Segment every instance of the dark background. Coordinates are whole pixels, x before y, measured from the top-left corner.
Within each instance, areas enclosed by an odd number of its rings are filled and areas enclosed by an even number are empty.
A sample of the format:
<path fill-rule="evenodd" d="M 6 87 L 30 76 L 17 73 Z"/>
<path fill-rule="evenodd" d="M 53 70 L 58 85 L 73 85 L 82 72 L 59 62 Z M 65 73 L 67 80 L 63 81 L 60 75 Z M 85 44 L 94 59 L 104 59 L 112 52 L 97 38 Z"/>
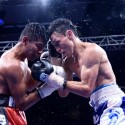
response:
<path fill-rule="evenodd" d="M 39 22 L 43 24 L 47 27 L 49 23 L 55 19 L 60 17 L 64 17 L 72 20 L 73 23 L 78 26 L 78 30 L 80 37 L 98 36 L 115 35 L 120 35 L 125 33 L 125 0 L 0 0 L 0 42 L 8 40 L 11 41 L 17 41 L 19 37 L 21 31 L 28 22 Z M 52 95 L 42 100 L 36 104 L 26 111 L 27 119 L 29 125 L 93 125 L 92 120 L 92 113 L 93 109 L 89 105 L 89 99 L 84 98 L 73 94 L 71 94 L 66 98 L 60 98 L 56 91 Z M 120 50 L 113 50 L 115 51 L 110 50 L 106 50 L 117 78 L 118 85 L 125 91 L 125 51 L 124 49 Z M 74 80 L 78 80 L 75 77 Z"/>

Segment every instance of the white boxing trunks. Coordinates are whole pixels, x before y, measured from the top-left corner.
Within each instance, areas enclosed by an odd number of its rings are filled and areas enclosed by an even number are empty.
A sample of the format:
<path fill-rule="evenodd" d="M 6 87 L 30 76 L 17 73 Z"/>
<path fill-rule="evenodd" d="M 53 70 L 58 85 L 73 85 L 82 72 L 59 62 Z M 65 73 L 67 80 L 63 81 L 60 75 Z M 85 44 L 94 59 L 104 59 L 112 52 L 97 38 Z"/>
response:
<path fill-rule="evenodd" d="M 100 86 L 95 89 L 90 97 L 90 105 L 94 108 L 94 112 L 93 117 L 94 125 L 125 125 L 125 95 L 123 91 L 117 86 L 119 85 L 113 84 L 105 84 Z"/>

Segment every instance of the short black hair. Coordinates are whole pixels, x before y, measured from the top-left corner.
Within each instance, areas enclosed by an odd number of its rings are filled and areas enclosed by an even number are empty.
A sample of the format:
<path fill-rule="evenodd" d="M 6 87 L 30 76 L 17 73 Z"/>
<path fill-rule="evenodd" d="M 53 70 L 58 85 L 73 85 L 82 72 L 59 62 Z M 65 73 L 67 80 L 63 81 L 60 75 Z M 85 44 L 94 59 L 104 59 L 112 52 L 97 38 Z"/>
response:
<path fill-rule="evenodd" d="M 65 35 L 67 29 L 68 30 L 72 30 L 76 36 L 78 36 L 77 31 L 77 29 L 75 25 L 73 25 L 73 24 L 69 19 L 63 18 L 59 18 L 51 22 L 48 28 L 48 32 L 49 38 L 51 36 L 53 32 L 61 33 Z"/>
<path fill-rule="evenodd" d="M 21 33 L 19 40 L 21 40 L 24 36 L 28 36 L 30 41 L 38 41 L 39 39 L 43 40 L 44 43 L 46 43 L 46 31 L 45 27 L 41 24 L 36 22 L 31 22 L 27 24 L 26 25 L 22 32 Z"/>

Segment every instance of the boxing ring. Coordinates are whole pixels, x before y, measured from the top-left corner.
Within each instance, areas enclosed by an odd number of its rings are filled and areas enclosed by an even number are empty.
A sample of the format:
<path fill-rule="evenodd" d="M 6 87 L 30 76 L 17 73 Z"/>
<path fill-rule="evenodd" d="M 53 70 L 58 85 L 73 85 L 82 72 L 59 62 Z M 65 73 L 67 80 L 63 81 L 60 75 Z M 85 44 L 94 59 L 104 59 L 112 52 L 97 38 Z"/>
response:
<path fill-rule="evenodd" d="M 84 114 L 80 113 L 86 111 L 82 109 L 84 108 L 82 107 L 88 108 L 89 111 L 87 111 L 90 117 L 91 117 L 92 113 L 91 115 L 92 109 L 89 107 L 88 106 L 88 100 L 81 97 L 75 95 L 71 95 L 69 98 L 62 100 L 60 100 L 58 96 L 55 95 L 55 92 L 52 96 L 44 100 L 43 100 L 30 109 L 25 112 L 28 114 L 33 114 L 31 115 L 27 115 L 28 122 L 29 121 L 31 121 L 31 124 L 38 125 L 42 125 L 40 124 L 47 125 L 52 124 L 59 125 L 58 122 L 68 121 L 69 123 L 66 124 L 70 124 L 70 118 L 74 123 L 79 121 L 79 123 L 77 124 L 84 122 L 82 121 Z M 102 47 L 107 51 L 113 51 L 117 52 L 119 50 L 125 50 L 125 35 L 107 35 L 109 36 L 104 36 L 86 37 L 81 37 L 80 39 L 85 42 L 89 42 L 96 43 Z M 17 42 L 18 41 L 0 41 L 0 54 L 13 47 Z M 123 86 L 119 86 L 124 90 L 125 90 L 125 87 Z M 55 119 L 55 117 L 61 120 L 57 120 L 57 123 Z M 52 103 L 52 100 L 54 100 L 54 103 Z M 37 113 L 40 111 L 42 113 Z M 51 118 L 47 118 L 50 117 L 51 115 Z M 69 120 L 66 119 L 69 118 Z M 69 107 L 72 106 L 74 107 Z M 85 118 L 87 118 L 86 116 Z M 93 119 L 89 119 L 91 120 Z M 37 120 L 37 124 L 36 122 Z M 74 75 L 75 77 L 75 74 Z M 31 119 L 33 120 L 30 120 Z"/>

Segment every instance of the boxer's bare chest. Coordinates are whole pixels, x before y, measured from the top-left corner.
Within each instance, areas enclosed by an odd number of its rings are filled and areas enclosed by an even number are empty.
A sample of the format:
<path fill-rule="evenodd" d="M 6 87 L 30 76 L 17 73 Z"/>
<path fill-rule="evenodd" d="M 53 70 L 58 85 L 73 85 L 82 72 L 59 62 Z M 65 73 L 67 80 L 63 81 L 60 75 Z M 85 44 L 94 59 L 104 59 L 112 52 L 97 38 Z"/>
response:
<path fill-rule="evenodd" d="M 83 63 L 82 65 L 82 60 L 71 59 L 68 64 L 67 64 L 70 70 L 76 74 L 78 74 L 76 75 L 80 77 L 82 67 Z"/>

